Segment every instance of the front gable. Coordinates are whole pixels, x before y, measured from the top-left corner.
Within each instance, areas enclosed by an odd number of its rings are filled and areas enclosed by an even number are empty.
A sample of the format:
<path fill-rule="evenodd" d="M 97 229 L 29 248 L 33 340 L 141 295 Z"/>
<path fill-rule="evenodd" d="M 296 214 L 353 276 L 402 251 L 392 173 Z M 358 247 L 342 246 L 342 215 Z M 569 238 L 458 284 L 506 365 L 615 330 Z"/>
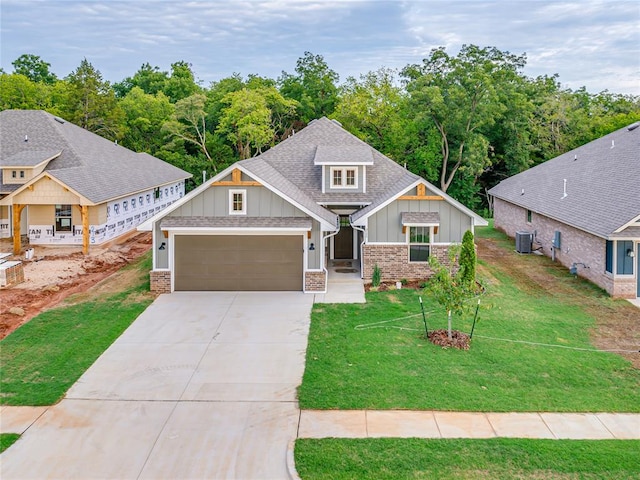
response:
<path fill-rule="evenodd" d="M 168 214 L 172 217 L 227 217 L 231 216 L 246 217 L 280 218 L 285 217 L 308 217 L 306 213 L 282 197 L 266 187 L 259 181 L 236 168 L 219 179 L 208 182 L 207 188 L 198 190 L 196 194 L 192 195 Z M 242 211 L 234 211 L 234 193 L 243 195 Z"/>
<path fill-rule="evenodd" d="M 40 205 L 63 204 L 93 204 L 90 201 L 61 182 L 57 179 L 45 173 L 34 179 L 3 199 L 2 204 Z"/>

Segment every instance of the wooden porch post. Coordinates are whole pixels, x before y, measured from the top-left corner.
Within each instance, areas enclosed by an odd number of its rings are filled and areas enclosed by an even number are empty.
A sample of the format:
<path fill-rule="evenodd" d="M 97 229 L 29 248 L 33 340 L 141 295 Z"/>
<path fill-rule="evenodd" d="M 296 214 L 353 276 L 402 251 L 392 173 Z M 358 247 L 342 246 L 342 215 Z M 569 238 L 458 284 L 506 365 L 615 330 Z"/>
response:
<path fill-rule="evenodd" d="M 13 226 L 13 251 L 14 255 L 19 255 L 21 251 L 21 213 L 26 205 L 18 204 L 12 204 Z"/>
<path fill-rule="evenodd" d="M 83 232 L 83 254 L 88 254 L 89 250 L 89 224 L 88 205 L 81 205 L 81 213 Z"/>

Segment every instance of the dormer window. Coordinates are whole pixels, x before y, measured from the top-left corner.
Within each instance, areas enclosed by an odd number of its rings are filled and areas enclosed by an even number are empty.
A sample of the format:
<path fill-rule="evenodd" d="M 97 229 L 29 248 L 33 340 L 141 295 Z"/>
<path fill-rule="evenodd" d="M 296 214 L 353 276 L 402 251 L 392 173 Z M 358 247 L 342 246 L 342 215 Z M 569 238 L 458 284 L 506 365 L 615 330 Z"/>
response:
<path fill-rule="evenodd" d="M 331 181 L 331 188 L 345 188 L 354 189 L 358 188 L 358 177 L 356 168 L 348 167 L 330 167 Z"/>
<path fill-rule="evenodd" d="M 13 170 L 12 173 L 12 178 L 15 178 L 13 179 L 17 178 L 17 171 Z"/>

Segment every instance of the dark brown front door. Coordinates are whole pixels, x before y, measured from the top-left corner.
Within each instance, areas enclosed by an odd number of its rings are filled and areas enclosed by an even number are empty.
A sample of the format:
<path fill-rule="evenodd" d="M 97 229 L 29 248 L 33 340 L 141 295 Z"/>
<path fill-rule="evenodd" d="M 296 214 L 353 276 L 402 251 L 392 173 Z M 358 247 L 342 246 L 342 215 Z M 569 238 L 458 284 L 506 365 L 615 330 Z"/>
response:
<path fill-rule="evenodd" d="M 270 236 L 176 235 L 175 240 L 175 252 L 174 263 L 175 281 L 174 288 L 178 291 L 276 291 L 302 290 L 303 276 L 303 239 L 301 235 L 286 235 Z"/>
<path fill-rule="evenodd" d="M 348 216 L 340 216 L 340 222 L 341 224 L 339 233 L 335 236 L 334 243 L 334 259 L 353 259 L 353 230 L 349 222 Z"/>

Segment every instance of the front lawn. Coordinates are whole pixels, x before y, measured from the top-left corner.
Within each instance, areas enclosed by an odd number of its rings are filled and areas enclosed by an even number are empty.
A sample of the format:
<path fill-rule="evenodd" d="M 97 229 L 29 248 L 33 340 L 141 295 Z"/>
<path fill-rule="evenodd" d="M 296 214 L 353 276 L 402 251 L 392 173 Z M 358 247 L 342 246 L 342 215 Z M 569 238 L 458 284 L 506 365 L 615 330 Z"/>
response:
<path fill-rule="evenodd" d="M 14 443 L 17 441 L 20 436 L 19 434 L 9 433 L 0 433 L 0 453 L 1 453 Z"/>
<path fill-rule="evenodd" d="M 71 299 L 65 305 L 42 313 L 15 331 L 0 342 L 0 363 L 2 370 L 0 381 L 0 405 L 28 405 L 33 406 L 50 405 L 59 401 L 73 384 L 153 300 L 153 296 L 149 293 L 148 272 L 151 267 L 150 253 L 107 280 L 113 285 L 100 286 L 110 292 L 105 294 L 100 288 L 94 294 L 90 292 Z"/>
<path fill-rule="evenodd" d="M 300 439 L 296 441 L 295 452 L 296 469 L 303 480 L 374 479 L 378 480 L 403 478 L 420 479 L 436 478 L 441 479 L 573 479 L 637 479 L 640 473 L 640 441 L 602 440 L 595 441 L 573 440 L 538 440 L 497 438 L 484 440 L 452 439 L 425 440 L 421 439 Z"/>
<path fill-rule="evenodd" d="M 367 305 L 316 304 L 313 309 L 304 379 L 299 391 L 300 407 L 306 409 L 398 409 L 488 411 L 640 412 L 638 397 L 640 371 L 619 355 L 597 351 L 590 341 L 590 330 L 595 324 L 594 316 L 581 306 L 581 296 L 593 294 L 597 291 L 569 278 L 563 295 L 549 295 L 487 262 L 479 266 L 479 275 L 488 286 L 470 350 L 443 349 L 423 340 L 424 328 L 421 316 L 395 320 L 420 313 L 419 295 L 424 299 L 429 329 L 446 328 L 446 313 L 425 295 L 412 290 L 367 293 Z M 454 320 L 454 327 L 469 333 L 473 314 Z M 632 308 L 628 303 L 604 298 L 608 310 Z M 547 262 L 544 258 L 526 257 L 527 262 Z"/>

